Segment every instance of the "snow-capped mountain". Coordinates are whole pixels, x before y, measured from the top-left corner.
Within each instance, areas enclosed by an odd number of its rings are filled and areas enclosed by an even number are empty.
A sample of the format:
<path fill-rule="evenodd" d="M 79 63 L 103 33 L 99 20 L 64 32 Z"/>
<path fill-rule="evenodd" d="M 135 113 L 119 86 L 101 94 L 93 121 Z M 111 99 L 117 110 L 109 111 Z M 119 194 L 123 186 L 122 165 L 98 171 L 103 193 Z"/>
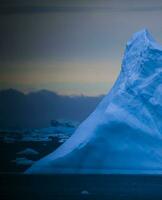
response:
<path fill-rule="evenodd" d="M 26 173 L 162 173 L 162 87 L 162 47 L 156 43 L 148 31 L 145 29 L 134 34 L 132 38 L 127 43 L 121 69 L 119 76 L 112 89 L 102 101 L 93 113 L 82 123 L 71 137 L 60 147 L 55 151 L 34 164 Z"/>

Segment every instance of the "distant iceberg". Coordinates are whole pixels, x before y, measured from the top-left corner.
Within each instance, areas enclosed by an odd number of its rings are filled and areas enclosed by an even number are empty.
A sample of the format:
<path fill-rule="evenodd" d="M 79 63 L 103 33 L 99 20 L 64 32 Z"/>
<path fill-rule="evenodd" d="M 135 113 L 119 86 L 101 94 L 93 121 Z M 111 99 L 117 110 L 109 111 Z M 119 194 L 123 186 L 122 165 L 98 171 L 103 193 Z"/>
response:
<path fill-rule="evenodd" d="M 38 155 L 39 153 L 39 152 L 31 148 L 27 148 L 22 151 L 18 152 L 17 151 L 17 155 L 22 155 L 27 156 L 34 155 Z"/>
<path fill-rule="evenodd" d="M 118 78 L 111 90 L 101 102 L 93 113 L 82 123 L 71 137 L 60 147 L 52 153 L 35 163 L 25 173 L 101 173 L 157 173 L 162 173 L 162 47 L 158 45 L 150 34 L 145 28 L 133 35 L 133 37 L 127 43 L 120 73 Z"/>

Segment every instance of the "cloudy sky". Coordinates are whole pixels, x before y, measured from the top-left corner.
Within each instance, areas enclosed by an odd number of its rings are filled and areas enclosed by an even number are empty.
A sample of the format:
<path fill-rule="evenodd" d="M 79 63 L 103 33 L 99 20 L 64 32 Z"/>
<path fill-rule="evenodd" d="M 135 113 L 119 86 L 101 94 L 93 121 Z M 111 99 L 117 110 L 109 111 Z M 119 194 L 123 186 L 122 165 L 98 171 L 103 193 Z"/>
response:
<path fill-rule="evenodd" d="M 101 0 L 95 1 L 59 0 L 55 1 L 45 0 L 25 0 L 17 1 L 6 0 L 0 2 L 0 89 L 11 88 L 15 88 L 26 92 L 31 90 L 46 89 L 52 90 L 62 94 L 74 94 L 97 95 L 106 93 L 112 85 L 118 75 L 126 42 L 133 33 L 145 27 L 149 30 L 157 41 L 162 44 L 162 0 Z"/>

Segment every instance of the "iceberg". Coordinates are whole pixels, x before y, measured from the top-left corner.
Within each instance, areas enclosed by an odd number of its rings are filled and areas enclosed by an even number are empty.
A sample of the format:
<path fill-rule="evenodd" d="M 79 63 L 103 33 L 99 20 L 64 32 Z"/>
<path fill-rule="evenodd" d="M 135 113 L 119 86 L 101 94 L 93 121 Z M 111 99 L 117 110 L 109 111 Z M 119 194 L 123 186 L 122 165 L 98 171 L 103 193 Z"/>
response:
<path fill-rule="evenodd" d="M 162 173 L 162 47 L 157 44 L 146 28 L 133 35 L 131 39 L 127 42 L 120 73 L 113 87 L 100 103 L 92 114 L 80 125 L 72 136 L 61 146 L 55 151 L 33 164 L 25 173 L 29 174 L 32 173 L 41 173 L 64 174 L 69 173 L 84 174 L 90 174 L 129 173 Z"/>
<path fill-rule="evenodd" d="M 31 155 L 33 156 L 34 154 L 34 156 L 39 154 L 39 152 L 31 148 L 27 148 L 19 152 L 17 152 L 17 155 L 32 156 Z"/>

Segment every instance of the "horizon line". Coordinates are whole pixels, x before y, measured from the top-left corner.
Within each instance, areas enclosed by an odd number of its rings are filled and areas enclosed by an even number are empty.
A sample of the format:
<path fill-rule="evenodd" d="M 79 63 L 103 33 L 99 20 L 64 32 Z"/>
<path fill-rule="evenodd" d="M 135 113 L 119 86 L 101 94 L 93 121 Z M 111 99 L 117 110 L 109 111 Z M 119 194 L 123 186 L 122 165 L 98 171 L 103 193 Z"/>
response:
<path fill-rule="evenodd" d="M 43 89 L 31 90 L 26 92 L 20 89 L 17 89 L 15 88 L 10 87 L 5 89 L 0 89 L 0 93 L 2 92 L 9 91 L 13 91 L 18 92 L 25 95 L 28 95 L 33 93 L 46 92 L 52 93 L 58 96 L 74 97 L 101 97 L 107 95 L 103 93 L 103 94 L 94 95 L 78 94 L 68 94 L 70 95 L 66 94 L 62 94 L 57 92 L 53 90 L 47 89 L 45 89 L 41 88 Z"/>

